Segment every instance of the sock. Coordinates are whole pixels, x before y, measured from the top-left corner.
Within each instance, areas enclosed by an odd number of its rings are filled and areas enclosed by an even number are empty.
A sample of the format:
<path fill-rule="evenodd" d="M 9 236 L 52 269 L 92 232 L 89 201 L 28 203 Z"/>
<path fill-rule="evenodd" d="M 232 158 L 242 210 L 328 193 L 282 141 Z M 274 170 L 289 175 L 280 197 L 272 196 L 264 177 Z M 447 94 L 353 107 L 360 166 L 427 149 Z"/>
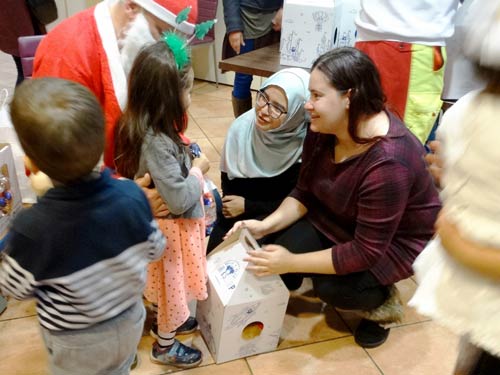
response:
<path fill-rule="evenodd" d="M 175 331 L 173 331 L 166 333 L 159 330 L 158 331 L 158 337 L 157 342 L 161 349 L 164 349 L 171 346 L 174 343 L 175 339 Z"/>
<path fill-rule="evenodd" d="M 158 312 L 158 305 L 154 303 L 152 303 L 150 308 L 152 308 L 150 309 L 154 312 L 154 316 L 156 317 Z"/>

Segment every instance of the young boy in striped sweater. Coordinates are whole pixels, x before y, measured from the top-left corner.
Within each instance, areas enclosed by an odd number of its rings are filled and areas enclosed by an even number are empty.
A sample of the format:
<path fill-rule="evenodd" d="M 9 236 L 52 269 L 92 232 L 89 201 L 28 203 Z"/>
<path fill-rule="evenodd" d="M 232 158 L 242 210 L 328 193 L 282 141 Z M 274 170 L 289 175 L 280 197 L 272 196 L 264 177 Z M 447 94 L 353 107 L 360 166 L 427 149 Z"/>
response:
<path fill-rule="evenodd" d="M 35 297 L 37 301 L 37 311 L 42 333 L 49 355 L 49 362 L 52 374 L 128 374 L 142 333 L 145 312 L 141 297 L 145 281 L 147 263 L 160 257 L 165 247 L 165 240 L 155 223 L 147 200 L 140 188 L 133 181 L 112 179 L 109 171 L 97 172 L 93 169 L 104 151 L 104 117 L 98 101 L 90 91 L 79 84 L 59 79 L 44 78 L 27 81 L 17 88 L 11 106 L 11 117 L 21 144 L 26 154 L 26 163 L 31 172 L 42 171 L 50 177 L 54 186 L 45 193 L 34 206 L 19 213 L 13 222 L 6 251 L 0 264 L 0 291 L 20 299 Z"/>

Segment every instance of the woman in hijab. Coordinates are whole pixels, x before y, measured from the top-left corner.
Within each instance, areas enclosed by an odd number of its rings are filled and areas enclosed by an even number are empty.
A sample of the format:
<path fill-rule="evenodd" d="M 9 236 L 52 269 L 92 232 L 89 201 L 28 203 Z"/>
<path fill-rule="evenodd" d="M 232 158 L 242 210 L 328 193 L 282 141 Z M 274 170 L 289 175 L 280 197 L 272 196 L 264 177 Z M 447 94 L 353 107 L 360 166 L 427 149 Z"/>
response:
<path fill-rule="evenodd" d="M 222 212 L 218 212 L 218 218 L 210 237 L 207 249 L 209 252 L 222 242 L 223 237 L 236 221 L 254 218 L 263 218 L 275 210 L 296 184 L 300 168 L 302 146 L 306 133 L 306 112 L 303 106 L 309 97 L 308 86 L 310 73 L 298 68 L 288 68 L 280 71 L 268 78 L 257 93 L 255 107 L 235 120 L 228 131 L 221 157 L 221 179 L 223 195 Z"/>

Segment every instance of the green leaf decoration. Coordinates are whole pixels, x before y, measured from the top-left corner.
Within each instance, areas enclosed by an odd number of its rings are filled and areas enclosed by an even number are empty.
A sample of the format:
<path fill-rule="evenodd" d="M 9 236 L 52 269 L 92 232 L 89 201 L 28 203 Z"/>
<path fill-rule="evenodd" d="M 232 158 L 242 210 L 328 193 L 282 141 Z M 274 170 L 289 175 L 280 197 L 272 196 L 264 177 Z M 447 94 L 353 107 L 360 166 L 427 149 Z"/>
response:
<path fill-rule="evenodd" d="M 165 32 L 162 37 L 163 41 L 165 42 L 172 52 L 174 56 L 178 70 L 182 69 L 190 60 L 190 55 L 185 38 L 173 32 Z"/>
<path fill-rule="evenodd" d="M 197 39 L 203 39 L 205 36 L 207 34 L 217 21 L 216 19 L 212 20 L 209 20 L 195 25 L 195 29 L 194 33 Z"/>
<path fill-rule="evenodd" d="M 175 22 L 178 24 L 180 24 L 188 19 L 189 14 L 191 10 L 191 6 L 184 8 L 176 17 Z"/>

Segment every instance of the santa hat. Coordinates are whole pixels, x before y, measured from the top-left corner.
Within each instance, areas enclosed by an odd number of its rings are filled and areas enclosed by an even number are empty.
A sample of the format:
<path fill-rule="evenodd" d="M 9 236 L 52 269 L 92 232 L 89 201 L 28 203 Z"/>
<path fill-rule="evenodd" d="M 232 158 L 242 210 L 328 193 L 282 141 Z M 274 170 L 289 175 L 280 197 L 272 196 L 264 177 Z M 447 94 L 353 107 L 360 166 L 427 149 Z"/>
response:
<path fill-rule="evenodd" d="M 198 4 L 197 0 L 134 0 L 132 1 L 156 17 L 172 26 L 177 27 L 177 30 L 189 35 L 194 32 L 194 25 L 197 21 L 198 13 Z M 175 21 L 177 14 L 187 7 L 192 7 L 188 17 L 188 20 L 178 25 Z"/>

